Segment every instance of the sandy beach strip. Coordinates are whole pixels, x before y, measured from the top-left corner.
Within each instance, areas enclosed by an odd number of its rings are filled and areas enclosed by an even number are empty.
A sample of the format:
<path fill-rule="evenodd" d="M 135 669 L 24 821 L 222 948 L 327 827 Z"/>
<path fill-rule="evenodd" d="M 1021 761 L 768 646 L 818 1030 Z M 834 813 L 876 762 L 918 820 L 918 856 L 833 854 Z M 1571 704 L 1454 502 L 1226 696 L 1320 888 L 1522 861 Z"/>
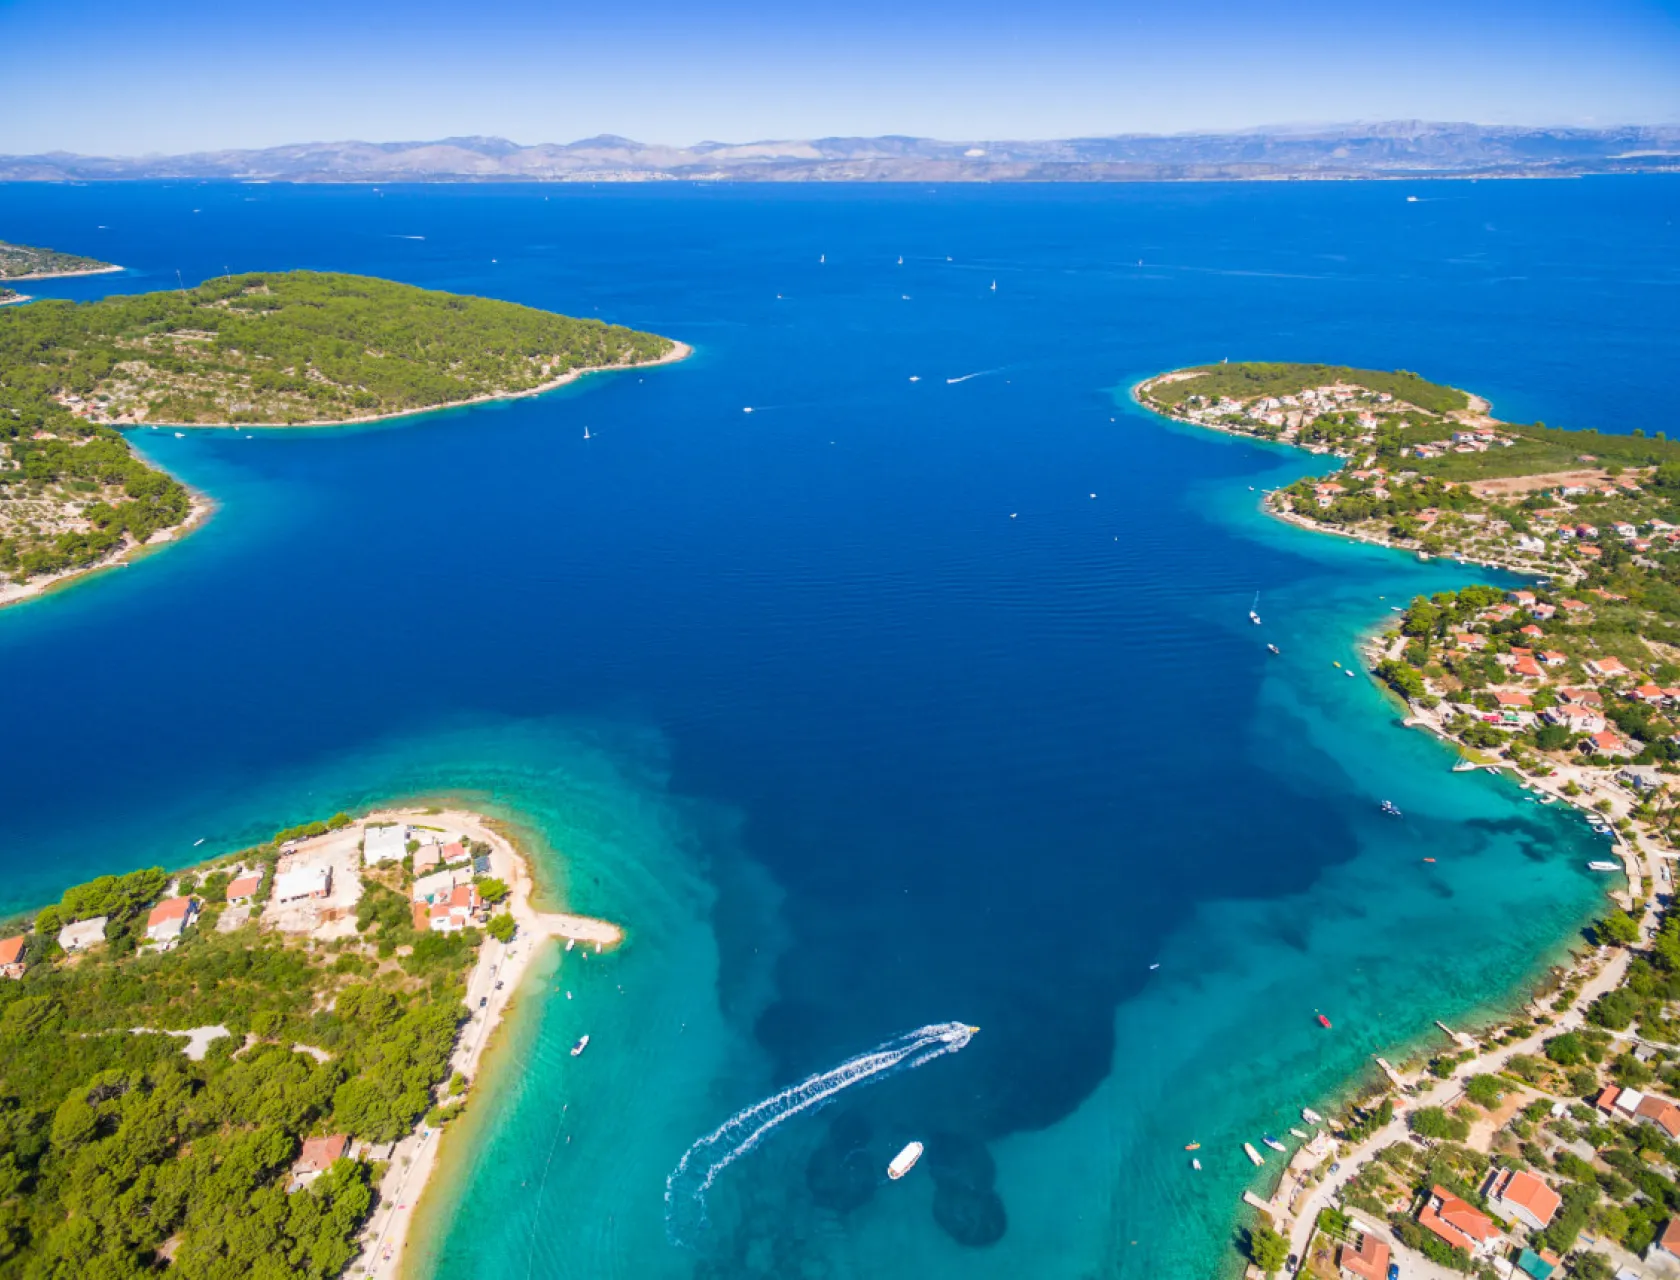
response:
<path fill-rule="evenodd" d="M 110 424 L 131 427 L 148 427 L 190 430 L 258 429 L 265 430 L 353 426 L 400 419 L 476 405 L 509 401 L 537 396 L 550 392 L 591 374 L 645 369 L 675 363 L 687 358 L 694 351 L 690 345 L 673 340 L 672 349 L 655 360 L 577 368 L 549 381 L 525 390 L 489 393 L 472 398 L 383 414 L 344 419 L 312 420 L 294 423 L 189 423 L 145 422 Z"/>
<path fill-rule="evenodd" d="M 474 1096 L 478 1089 L 478 1069 L 496 1031 L 515 1002 L 535 957 L 564 938 L 599 954 L 620 944 L 625 934 L 617 925 L 587 917 L 537 911 L 532 903 L 537 888 L 528 859 L 499 827 L 475 812 L 406 808 L 370 813 L 363 823 L 395 822 L 442 827 L 491 846 L 491 874 L 507 883 L 511 892 L 503 908 L 512 914 L 518 927 L 514 940 L 505 945 L 486 935 L 467 982 L 466 1003 L 472 1018 L 461 1028 L 450 1070 L 469 1079 L 469 1106 L 491 1106 L 488 1096 Z M 415 1131 L 398 1142 L 379 1190 L 379 1201 L 364 1230 L 362 1252 L 349 1269 L 350 1274 L 396 1277 L 425 1192 L 433 1182 L 447 1130 L 433 1130 L 422 1121 Z"/>
<path fill-rule="evenodd" d="M 71 271 L 30 273 L 23 275 L 0 277 L 0 284 L 8 284 L 14 281 L 20 281 L 71 278 L 124 272 L 128 268 L 118 265 L 111 265 L 103 267 Z"/>

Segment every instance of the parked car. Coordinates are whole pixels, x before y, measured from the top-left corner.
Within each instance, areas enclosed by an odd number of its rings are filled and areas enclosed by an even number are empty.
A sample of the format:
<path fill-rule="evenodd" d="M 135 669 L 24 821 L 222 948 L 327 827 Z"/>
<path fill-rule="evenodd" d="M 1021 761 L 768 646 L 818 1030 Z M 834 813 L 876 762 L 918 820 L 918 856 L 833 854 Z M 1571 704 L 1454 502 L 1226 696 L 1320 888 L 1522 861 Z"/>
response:
<path fill-rule="evenodd" d="M 1389 1280 L 1400 1280 L 1400 1270 L 1397 1263 L 1391 1262 L 1388 1268 L 1387 1276 Z"/>

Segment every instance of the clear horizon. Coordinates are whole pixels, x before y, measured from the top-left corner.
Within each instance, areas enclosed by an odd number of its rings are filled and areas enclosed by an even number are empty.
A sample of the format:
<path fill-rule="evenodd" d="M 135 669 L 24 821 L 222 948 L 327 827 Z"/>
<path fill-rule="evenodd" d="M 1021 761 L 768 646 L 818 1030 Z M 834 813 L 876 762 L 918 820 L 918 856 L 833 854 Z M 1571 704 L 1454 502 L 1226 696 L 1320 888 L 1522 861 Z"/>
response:
<path fill-rule="evenodd" d="M 1673 0 L 1484 0 L 1387 3 L 1298 0 L 1285 10 L 1254 0 L 1191 0 L 1168 11 L 1136 1 L 1049 0 L 1028 12 L 991 0 L 960 6 L 952 0 L 823 0 L 791 10 L 759 0 L 720 0 L 702 8 L 656 0 L 633 11 L 561 10 L 529 0 L 489 0 L 468 10 L 431 0 L 403 4 L 260 0 L 239 7 L 184 0 L 139 9 L 113 0 L 17 0 L 0 8 L 0 46 L 15 54 L 6 73 L 10 100 L 30 107 L 0 116 L 0 152 L 138 155 L 332 141 L 428 140 L 477 135 L 557 143 L 609 133 L 663 145 L 891 134 L 965 140 L 1242 131 L 1289 121 L 1355 122 L 1418 119 L 1551 128 L 1680 123 L 1680 5 Z"/>

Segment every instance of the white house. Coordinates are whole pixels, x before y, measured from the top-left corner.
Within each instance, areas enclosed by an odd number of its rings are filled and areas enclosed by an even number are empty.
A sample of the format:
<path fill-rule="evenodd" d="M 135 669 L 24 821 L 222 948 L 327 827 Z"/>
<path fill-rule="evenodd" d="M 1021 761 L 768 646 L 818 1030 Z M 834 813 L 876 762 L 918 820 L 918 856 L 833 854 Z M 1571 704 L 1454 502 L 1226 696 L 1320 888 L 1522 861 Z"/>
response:
<path fill-rule="evenodd" d="M 407 843 L 410 838 L 410 830 L 404 823 L 382 826 L 368 826 L 364 828 L 363 837 L 364 864 L 370 866 L 389 861 L 399 861 L 405 856 Z"/>
<path fill-rule="evenodd" d="M 319 899 L 326 898 L 331 892 L 331 867 L 327 865 L 293 868 L 277 875 L 274 884 L 272 898 L 277 903 L 284 903 L 311 898 Z"/>
<path fill-rule="evenodd" d="M 75 952 L 104 941 L 108 916 L 98 916 L 90 919 L 74 922 L 62 928 L 57 939 L 59 945 L 65 952 Z"/>
<path fill-rule="evenodd" d="M 437 902 L 446 899 L 458 885 L 472 884 L 472 872 L 469 866 L 442 870 L 414 881 L 411 891 L 411 899 L 416 902 L 426 901 Z"/>

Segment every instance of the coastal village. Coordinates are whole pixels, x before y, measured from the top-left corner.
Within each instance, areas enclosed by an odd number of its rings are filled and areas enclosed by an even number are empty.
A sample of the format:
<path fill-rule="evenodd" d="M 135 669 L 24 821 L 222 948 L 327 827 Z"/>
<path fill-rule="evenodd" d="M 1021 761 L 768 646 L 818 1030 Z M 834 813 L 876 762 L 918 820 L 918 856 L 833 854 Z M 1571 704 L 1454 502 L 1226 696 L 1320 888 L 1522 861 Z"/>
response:
<path fill-rule="evenodd" d="M 291 1197 L 329 1179 L 335 1191 L 360 1180 L 373 1190 L 355 1223 L 352 1253 L 330 1273 L 395 1276 L 446 1125 L 468 1105 L 484 1051 L 539 946 L 558 938 L 582 959 L 598 956 L 623 941 L 617 926 L 584 917 L 537 912 L 532 905 L 533 881 L 523 856 L 495 826 L 472 812 L 428 809 L 384 812 L 354 822 L 344 815 L 279 834 L 274 842 L 171 876 L 155 870 L 78 885 L 0 942 L 0 975 L 16 984 L 0 999 L 0 1020 L 44 997 L 12 993 L 46 992 L 53 977 L 70 977 L 85 963 L 142 963 L 180 951 L 187 956 L 205 935 L 329 963 L 329 972 L 370 976 L 394 994 L 413 987 L 411 973 L 435 988 L 458 955 L 468 962 L 455 987 L 462 1007 L 446 1024 L 441 1070 L 429 1071 L 420 1117 L 406 1133 L 385 1131 L 372 1137 L 330 1124 L 333 1117 L 358 1114 L 340 1095 L 331 1115 L 294 1141 L 277 1183 Z M 223 1024 L 121 1027 L 132 1036 L 169 1036 L 189 1064 L 268 1053 L 281 1019 L 259 1014 L 242 1031 Z M 278 1048 L 329 1069 L 336 1055 L 333 1046 L 297 1040 Z M 177 1237 L 157 1251 L 166 1260 L 180 1244 Z M 97 915 L 76 909 L 83 904 L 110 904 Z M 316 996 L 316 1015 L 331 1014 L 331 1006 Z"/>
<path fill-rule="evenodd" d="M 1308 477 L 1262 498 L 1271 513 L 1304 527 L 1527 576 L 1524 587 L 1471 586 L 1394 606 L 1389 626 L 1369 641 L 1370 670 L 1406 702 L 1406 721 L 1455 747 L 1461 768 L 1501 773 L 1539 802 L 1581 808 L 1609 846 L 1590 868 L 1626 877 L 1573 968 L 1557 971 L 1519 1016 L 1474 1035 L 1440 1025 L 1441 1041 L 1398 1067 L 1377 1058 L 1371 1082 L 1326 1124 L 1306 1110 L 1286 1168 L 1268 1196 L 1246 1193 L 1257 1214 L 1247 1239 L 1250 1272 L 1380 1280 L 1457 1275 L 1601 1280 L 1680 1276 L 1680 929 L 1672 910 L 1680 741 L 1680 450 L 1661 437 L 1609 437 L 1497 422 L 1485 402 L 1407 375 L 1282 365 L 1210 367 L 1168 374 L 1139 386 L 1142 403 L 1189 424 L 1291 444 L 1342 460 L 1332 477 Z"/>

